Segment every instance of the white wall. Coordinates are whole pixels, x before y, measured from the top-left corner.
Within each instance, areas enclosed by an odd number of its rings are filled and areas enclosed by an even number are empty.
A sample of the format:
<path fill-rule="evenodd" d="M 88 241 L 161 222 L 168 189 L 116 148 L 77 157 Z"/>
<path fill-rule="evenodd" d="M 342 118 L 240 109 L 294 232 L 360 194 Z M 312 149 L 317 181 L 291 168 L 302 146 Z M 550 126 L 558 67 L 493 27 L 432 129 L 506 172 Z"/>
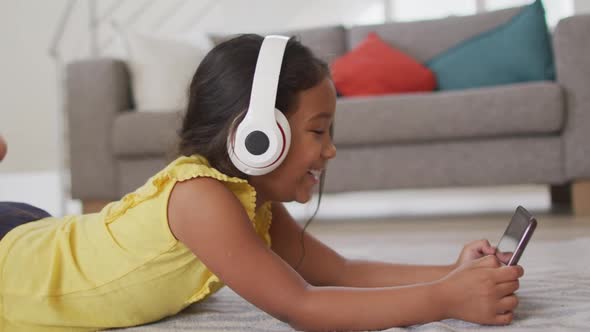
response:
<path fill-rule="evenodd" d="M 0 56 L 0 132 L 9 143 L 9 152 L 7 158 L 0 165 L 0 172 L 23 170 L 31 171 L 55 169 L 57 164 L 55 155 L 57 148 L 55 132 L 56 112 L 56 95 L 55 70 L 47 51 L 47 46 L 60 6 L 65 1 L 0 1 L 0 39 L 3 43 Z"/>
<path fill-rule="evenodd" d="M 582 14 L 589 14 L 590 12 L 590 1 L 586 0 L 574 0 L 574 9 L 575 13 Z"/>

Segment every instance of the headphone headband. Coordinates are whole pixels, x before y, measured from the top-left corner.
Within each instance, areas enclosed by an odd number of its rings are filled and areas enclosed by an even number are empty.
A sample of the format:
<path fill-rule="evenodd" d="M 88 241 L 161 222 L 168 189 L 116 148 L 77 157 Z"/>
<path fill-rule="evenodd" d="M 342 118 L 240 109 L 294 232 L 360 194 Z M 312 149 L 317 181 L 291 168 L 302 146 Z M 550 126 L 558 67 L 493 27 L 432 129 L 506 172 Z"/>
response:
<path fill-rule="evenodd" d="M 246 117 L 253 117 L 260 121 L 260 119 L 274 123 L 274 114 L 278 85 L 283 57 L 287 43 L 290 38 L 283 36 L 271 35 L 264 38 L 257 60 L 248 111 Z"/>

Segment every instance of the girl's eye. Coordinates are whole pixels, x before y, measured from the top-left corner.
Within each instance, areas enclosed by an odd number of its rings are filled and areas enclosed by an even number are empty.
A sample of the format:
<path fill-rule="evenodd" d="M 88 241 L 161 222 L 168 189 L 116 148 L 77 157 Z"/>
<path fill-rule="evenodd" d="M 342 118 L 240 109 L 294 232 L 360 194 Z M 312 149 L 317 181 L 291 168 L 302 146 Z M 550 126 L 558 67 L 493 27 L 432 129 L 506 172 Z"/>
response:
<path fill-rule="evenodd" d="M 315 133 L 316 134 L 321 135 L 325 132 L 322 130 L 313 130 L 311 131 Z"/>

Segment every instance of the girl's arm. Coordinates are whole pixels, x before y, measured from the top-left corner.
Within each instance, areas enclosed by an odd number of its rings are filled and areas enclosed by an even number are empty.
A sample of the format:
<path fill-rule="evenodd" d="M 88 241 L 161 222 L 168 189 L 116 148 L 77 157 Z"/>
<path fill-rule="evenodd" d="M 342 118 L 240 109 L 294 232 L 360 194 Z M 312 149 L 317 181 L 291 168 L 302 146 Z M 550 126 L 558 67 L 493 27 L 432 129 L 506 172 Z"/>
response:
<path fill-rule="evenodd" d="M 342 256 L 324 244 L 309 233 L 304 232 L 305 256 L 297 271 L 311 284 L 317 286 L 377 287 L 398 286 L 438 280 L 446 275 L 454 269 L 456 265 L 432 266 L 408 265 L 347 259 Z M 301 236 L 302 228 L 291 216 L 282 203 L 273 203 L 273 218 L 270 232 L 272 240 L 272 249 L 295 269 L 302 255 Z"/>
<path fill-rule="evenodd" d="M 315 287 L 310 285 L 280 257 L 267 247 L 255 232 L 241 204 L 231 191 L 215 179 L 198 178 L 178 183 L 171 194 L 168 206 L 168 221 L 173 234 L 190 249 L 205 265 L 227 285 L 246 300 L 275 317 L 299 329 L 310 330 L 371 330 L 422 323 L 449 317 L 461 318 L 464 313 L 471 313 L 470 320 L 498 323 L 505 322 L 507 316 L 496 315 L 496 310 L 503 311 L 511 310 L 510 303 L 499 303 L 501 298 L 495 290 L 496 280 L 491 278 L 491 272 L 485 274 L 487 282 L 472 277 L 473 287 L 486 297 L 470 292 L 465 280 L 466 273 L 458 273 L 456 277 L 445 281 L 402 287 L 368 288 L 334 287 Z M 463 308 L 467 298 L 479 304 Z M 502 292 L 513 292 L 514 285 L 502 288 Z M 461 292 L 447 292 L 458 285 Z"/>
<path fill-rule="evenodd" d="M 397 264 L 384 262 L 361 260 L 349 260 L 342 271 L 342 275 L 336 284 L 340 286 L 367 287 L 399 286 L 432 281 L 440 279 L 450 273 L 455 267 L 455 265 L 415 265 Z"/>

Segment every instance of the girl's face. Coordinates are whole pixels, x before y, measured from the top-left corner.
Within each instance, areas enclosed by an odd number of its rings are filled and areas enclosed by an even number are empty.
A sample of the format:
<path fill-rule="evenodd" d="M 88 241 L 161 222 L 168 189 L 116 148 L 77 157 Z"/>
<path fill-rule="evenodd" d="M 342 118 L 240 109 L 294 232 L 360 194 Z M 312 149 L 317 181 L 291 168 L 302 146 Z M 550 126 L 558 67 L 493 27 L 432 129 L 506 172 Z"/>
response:
<path fill-rule="evenodd" d="M 291 143 L 289 151 L 283 162 L 277 169 L 265 175 L 251 177 L 249 181 L 255 188 L 257 192 L 257 204 L 267 201 L 278 201 L 285 202 L 294 201 L 305 203 L 311 199 L 314 187 L 319 184 L 320 175 L 325 170 L 328 160 L 334 158 L 336 154 L 336 149 L 332 142 L 329 131 L 333 120 L 336 106 L 336 96 L 335 89 L 331 80 L 327 78 L 313 88 L 300 92 L 297 109 L 287 116 L 291 131 Z"/>

